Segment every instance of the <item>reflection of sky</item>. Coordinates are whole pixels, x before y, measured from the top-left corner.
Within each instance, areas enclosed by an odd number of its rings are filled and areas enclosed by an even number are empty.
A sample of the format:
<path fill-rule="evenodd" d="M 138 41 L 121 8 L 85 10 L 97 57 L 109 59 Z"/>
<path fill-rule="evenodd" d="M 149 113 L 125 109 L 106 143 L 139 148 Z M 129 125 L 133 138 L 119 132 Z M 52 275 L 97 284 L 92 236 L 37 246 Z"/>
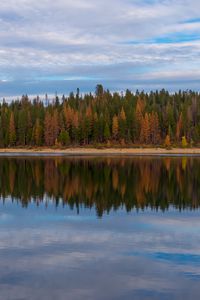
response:
<path fill-rule="evenodd" d="M 1 202 L 0 209 L 0 299 L 61 299 L 198 299 L 200 288 L 199 284 L 200 276 L 200 230 L 199 211 L 180 213 L 172 209 L 164 213 L 158 213 L 148 210 L 139 213 L 133 212 L 127 214 L 122 210 L 103 217 L 103 219 L 97 219 L 94 210 L 81 209 L 79 216 L 75 211 L 60 207 L 56 208 L 50 205 L 47 209 L 41 204 L 39 208 L 31 204 L 28 209 L 23 209 L 14 203 L 9 202 L 3 206 Z"/>

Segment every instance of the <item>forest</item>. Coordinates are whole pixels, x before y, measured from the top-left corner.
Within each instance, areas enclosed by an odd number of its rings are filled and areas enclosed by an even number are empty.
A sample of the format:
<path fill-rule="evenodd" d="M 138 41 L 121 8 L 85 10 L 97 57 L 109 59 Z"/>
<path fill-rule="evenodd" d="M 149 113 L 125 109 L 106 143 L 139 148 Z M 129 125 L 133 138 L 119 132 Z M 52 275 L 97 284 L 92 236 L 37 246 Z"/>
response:
<path fill-rule="evenodd" d="M 181 91 L 174 93 L 170 93 L 164 90 L 147 93 L 137 91 L 133 93 L 129 90 L 123 93 L 112 93 L 108 90 L 104 90 L 103 85 L 97 85 L 95 92 L 81 95 L 79 89 L 75 93 L 71 92 L 69 96 L 55 97 L 54 101 L 49 101 L 48 95 L 44 101 L 37 97 L 31 101 L 27 95 L 22 96 L 20 100 L 14 100 L 8 104 L 4 99 L 0 105 L 0 147 L 54 147 L 99 146 L 111 147 L 116 146 L 124 147 L 129 146 L 150 146 L 154 147 L 159 146 L 167 147 L 176 146 L 187 147 L 198 146 L 200 139 L 200 93 L 189 91 Z"/>

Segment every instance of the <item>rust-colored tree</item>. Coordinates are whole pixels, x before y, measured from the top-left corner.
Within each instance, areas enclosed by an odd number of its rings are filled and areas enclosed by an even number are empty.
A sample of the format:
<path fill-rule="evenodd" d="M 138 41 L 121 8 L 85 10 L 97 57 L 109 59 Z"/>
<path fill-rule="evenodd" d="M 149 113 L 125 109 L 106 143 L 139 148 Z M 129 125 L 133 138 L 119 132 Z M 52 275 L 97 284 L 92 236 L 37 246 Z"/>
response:
<path fill-rule="evenodd" d="M 42 143 L 42 126 L 40 125 L 40 121 L 37 117 L 36 122 L 34 128 L 34 141 L 37 146 L 40 146 Z"/>
<path fill-rule="evenodd" d="M 140 98 L 138 98 L 135 111 L 135 119 L 136 135 L 136 140 L 139 140 L 140 139 L 142 123 L 143 122 L 143 118 L 145 106 L 145 101 Z"/>
<path fill-rule="evenodd" d="M 150 129 L 149 127 L 150 133 L 150 139 L 151 143 L 155 145 L 160 143 L 161 142 L 160 131 L 159 120 L 157 112 L 152 112 L 149 117 Z"/>
<path fill-rule="evenodd" d="M 47 111 L 45 115 L 44 126 L 44 132 L 45 144 L 46 146 L 50 146 L 54 145 L 55 140 L 54 139 L 52 127 L 52 119 L 51 114 Z"/>
<path fill-rule="evenodd" d="M 164 142 L 164 145 L 168 150 L 171 146 L 170 136 L 168 133 L 167 135 Z"/>
<path fill-rule="evenodd" d="M 66 129 L 69 131 L 71 128 L 71 126 L 73 118 L 73 110 L 70 106 L 65 104 L 63 110 L 65 118 L 66 124 Z"/>
<path fill-rule="evenodd" d="M 149 117 L 148 113 L 145 113 L 145 117 L 142 120 L 141 126 L 140 141 L 141 143 L 148 144 L 150 143 L 150 126 Z"/>
<path fill-rule="evenodd" d="M 119 135 L 121 140 L 122 141 L 120 142 L 125 141 L 126 135 L 126 116 L 123 106 L 121 110 L 118 118 L 119 122 Z"/>
<path fill-rule="evenodd" d="M 15 113 L 11 112 L 9 124 L 9 144 L 10 146 L 14 146 L 16 143 L 16 130 L 15 125 L 14 114 Z"/>
<path fill-rule="evenodd" d="M 118 118 L 115 114 L 112 121 L 112 134 L 114 139 L 117 140 L 119 131 L 119 127 Z"/>

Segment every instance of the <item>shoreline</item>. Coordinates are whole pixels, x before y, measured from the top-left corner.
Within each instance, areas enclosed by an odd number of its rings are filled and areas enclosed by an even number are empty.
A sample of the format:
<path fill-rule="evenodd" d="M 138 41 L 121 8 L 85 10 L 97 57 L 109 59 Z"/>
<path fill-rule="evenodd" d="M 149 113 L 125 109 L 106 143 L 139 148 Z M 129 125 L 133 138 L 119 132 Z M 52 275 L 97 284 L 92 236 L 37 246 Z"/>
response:
<path fill-rule="evenodd" d="M 2 148 L 0 151 L 0 157 L 3 156 L 200 156 L 200 148 L 175 148 L 171 149 L 157 148 L 107 148 L 103 149 L 89 148 L 71 148 L 63 149 L 41 148 L 34 148 L 30 149 L 22 148 Z"/>

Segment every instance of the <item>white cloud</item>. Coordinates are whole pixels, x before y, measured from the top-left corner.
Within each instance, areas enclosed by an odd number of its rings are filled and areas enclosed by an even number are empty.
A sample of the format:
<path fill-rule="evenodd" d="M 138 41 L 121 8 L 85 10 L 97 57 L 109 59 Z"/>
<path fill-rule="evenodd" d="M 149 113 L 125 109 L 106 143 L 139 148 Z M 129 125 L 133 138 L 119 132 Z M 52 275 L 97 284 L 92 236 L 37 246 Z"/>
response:
<path fill-rule="evenodd" d="M 144 78 L 156 72 L 169 72 L 177 80 L 181 79 L 178 74 L 184 69 L 188 75 L 200 66 L 200 28 L 198 20 L 200 7 L 200 2 L 196 0 L 168 0 L 146 1 L 112 0 L 108 1 L 102 0 L 77 0 L 73 1 L 59 0 L 54 3 L 50 0 L 35 1 L 31 0 L 21 0 L 17 2 L 12 0 L 2 2 L 0 9 L 0 80 L 7 79 L 24 81 L 28 79 L 35 80 L 48 74 L 49 77 L 61 76 L 77 78 L 83 75 L 88 77 L 99 78 L 105 81 L 111 78 L 117 85 L 117 80 L 127 80 L 127 86 L 129 80 L 135 80 L 130 74 L 143 74 Z M 110 71 L 115 65 L 115 73 Z M 162 78 L 159 78 L 159 83 L 161 83 Z M 82 74 L 84 66 L 85 72 Z M 165 42 L 166 38 L 169 43 Z M 187 22 L 193 20 L 195 22 Z M 189 88 L 193 86 L 185 86 Z"/>

